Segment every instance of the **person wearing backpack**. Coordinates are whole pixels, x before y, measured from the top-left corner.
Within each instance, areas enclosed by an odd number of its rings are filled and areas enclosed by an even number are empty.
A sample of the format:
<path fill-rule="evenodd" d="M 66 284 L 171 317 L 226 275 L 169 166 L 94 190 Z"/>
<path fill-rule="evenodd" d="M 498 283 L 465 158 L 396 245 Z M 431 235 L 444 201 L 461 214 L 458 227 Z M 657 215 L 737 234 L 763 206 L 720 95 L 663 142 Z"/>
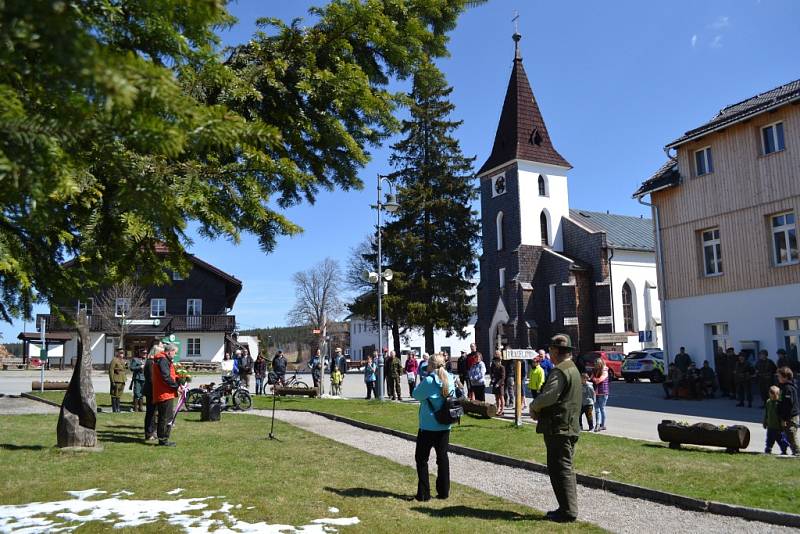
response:
<path fill-rule="evenodd" d="M 471 392 L 474 396 L 474 400 L 478 401 L 485 402 L 485 381 L 486 367 L 482 358 L 476 360 L 469 370 L 469 377 Z"/>
<path fill-rule="evenodd" d="M 431 448 L 435 449 L 437 460 L 436 497 L 440 499 L 448 499 L 450 486 L 448 450 L 451 425 L 442 423 L 437 420 L 437 412 L 446 406 L 446 398 L 455 394 L 454 377 L 444 369 L 444 357 L 438 354 L 428 358 L 428 374 L 414 390 L 413 397 L 419 401 L 419 424 L 416 442 L 415 458 L 418 477 L 418 485 L 415 497 L 417 501 L 429 501 L 431 497 L 428 467 L 428 462 Z"/>

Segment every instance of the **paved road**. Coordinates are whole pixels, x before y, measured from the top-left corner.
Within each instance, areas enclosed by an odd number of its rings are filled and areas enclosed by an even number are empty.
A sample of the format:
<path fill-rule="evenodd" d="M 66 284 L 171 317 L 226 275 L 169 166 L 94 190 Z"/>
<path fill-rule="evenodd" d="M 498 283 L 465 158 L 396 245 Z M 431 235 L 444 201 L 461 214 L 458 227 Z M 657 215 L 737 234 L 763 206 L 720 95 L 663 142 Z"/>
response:
<path fill-rule="evenodd" d="M 754 408 L 738 408 L 732 400 L 719 398 L 701 401 L 675 400 L 663 400 L 663 390 L 660 385 L 646 382 L 629 384 L 619 380 L 611 385 L 611 392 L 607 409 L 608 423 L 608 434 L 624 437 L 654 441 L 658 441 L 657 426 L 664 418 L 693 423 L 704 421 L 717 425 L 745 424 L 750 429 L 751 439 L 748 451 L 763 451 L 766 434 L 761 425 L 763 411 L 759 409 L 760 401 L 754 402 Z M 39 371 L 0 371 L 0 393 L 15 394 L 30 390 L 32 381 L 39 379 Z M 349 398 L 364 398 L 365 390 L 362 375 L 356 371 L 346 375 L 343 386 L 343 396 Z M 107 374 L 97 371 L 92 374 L 96 391 L 106 392 L 110 389 Z M 46 380 L 70 380 L 71 371 L 46 371 Z M 219 382 L 219 375 L 195 375 L 192 385 Z M 311 377 L 307 374 L 298 374 L 299 378 L 311 384 Z M 407 383 L 402 383 L 402 391 L 406 400 L 408 392 Z M 254 380 L 251 379 L 250 391 L 254 393 Z M 506 417 L 512 417 L 511 411 L 507 410 Z M 487 400 L 493 401 L 492 395 L 487 395 Z M 523 421 L 531 422 L 527 415 Z"/>

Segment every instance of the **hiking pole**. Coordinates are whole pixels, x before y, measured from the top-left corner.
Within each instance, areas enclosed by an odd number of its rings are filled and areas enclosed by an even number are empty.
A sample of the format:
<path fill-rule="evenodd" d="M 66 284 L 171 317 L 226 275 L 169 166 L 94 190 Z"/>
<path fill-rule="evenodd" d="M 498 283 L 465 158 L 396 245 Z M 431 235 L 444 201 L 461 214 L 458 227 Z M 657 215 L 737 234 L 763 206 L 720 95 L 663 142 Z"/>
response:
<path fill-rule="evenodd" d="M 272 408 L 271 427 L 268 436 L 269 439 L 279 441 L 274 435 L 275 410 L 277 395 L 273 385 L 273 403 Z"/>

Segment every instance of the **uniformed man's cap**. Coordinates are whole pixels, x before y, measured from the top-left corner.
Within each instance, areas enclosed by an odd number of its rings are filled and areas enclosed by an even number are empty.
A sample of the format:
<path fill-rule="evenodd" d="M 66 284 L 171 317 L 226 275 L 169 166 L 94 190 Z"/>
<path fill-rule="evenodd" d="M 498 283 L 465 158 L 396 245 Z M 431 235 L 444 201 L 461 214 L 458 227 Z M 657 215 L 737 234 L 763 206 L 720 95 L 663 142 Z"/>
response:
<path fill-rule="evenodd" d="M 569 350 L 573 350 L 574 347 L 572 345 L 570 336 L 563 334 L 557 334 L 551 338 L 549 345 L 551 347 L 556 347 L 565 349 Z"/>

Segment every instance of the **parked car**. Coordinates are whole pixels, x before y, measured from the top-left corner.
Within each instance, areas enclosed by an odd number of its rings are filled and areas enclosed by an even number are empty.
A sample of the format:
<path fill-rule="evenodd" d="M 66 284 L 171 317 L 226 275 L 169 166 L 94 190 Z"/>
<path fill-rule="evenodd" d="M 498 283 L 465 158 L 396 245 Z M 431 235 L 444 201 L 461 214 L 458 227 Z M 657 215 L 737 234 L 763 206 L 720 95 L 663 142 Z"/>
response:
<path fill-rule="evenodd" d="M 594 369 L 595 361 L 599 358 L 603 360 L 608 370 L 610 380 L 615 380 L 622 377 L 621 368 L 622 364 L 625 358 L 624 354 L 620 352 L 608 351 L 594 351 L 584 354 L 579 358 L 578 367 L 584 372 L 591 374 Z"/>
<path fill-rule="evenodd" d="M 642 378 L 648 378 L 652 382 L 663 382 L 665 378 L 664 355 L 662 349 L 647 349 L 640 351 L 633 351 L 627 356 L 622 365 L 622 376 L 626 382 L 633 382 Z"/>

